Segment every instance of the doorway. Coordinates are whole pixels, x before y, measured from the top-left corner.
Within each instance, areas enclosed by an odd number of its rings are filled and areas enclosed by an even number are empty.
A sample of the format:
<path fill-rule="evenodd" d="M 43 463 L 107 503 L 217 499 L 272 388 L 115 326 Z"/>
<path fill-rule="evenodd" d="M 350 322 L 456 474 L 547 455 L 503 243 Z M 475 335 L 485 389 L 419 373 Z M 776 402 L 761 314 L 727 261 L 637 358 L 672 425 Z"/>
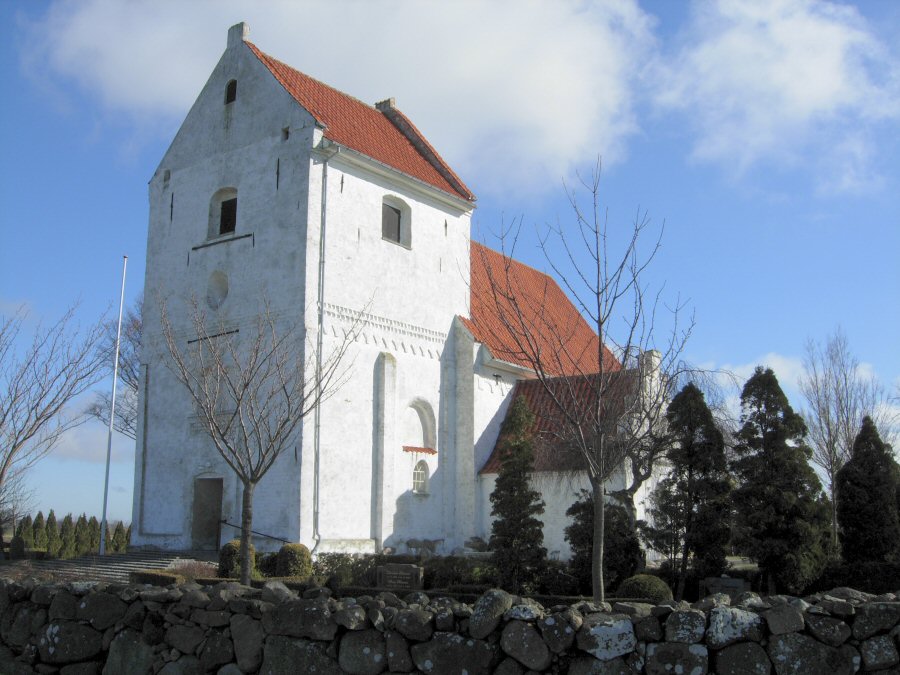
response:
<path fill-rule="evenodd" d="M 220 524 L 222 508 L 223 478 L 196 478 L 194 482 L 192 520 L 192 549 L 197 550 L 218 550 L 220 546 Z"/>

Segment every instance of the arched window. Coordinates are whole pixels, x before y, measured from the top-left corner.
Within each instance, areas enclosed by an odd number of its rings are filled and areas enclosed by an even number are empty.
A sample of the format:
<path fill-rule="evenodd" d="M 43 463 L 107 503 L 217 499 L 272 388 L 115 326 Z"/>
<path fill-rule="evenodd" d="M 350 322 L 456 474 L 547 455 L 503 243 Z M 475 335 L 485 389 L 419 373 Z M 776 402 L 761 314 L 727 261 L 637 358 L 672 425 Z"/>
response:
<path fill-rule="evenodd" d="M 409 206 L 402 200 L 396 197 L 388 195 L 383 198 L 382 207 L 382 239 L 404 246 L 411 249 L 411 212 Z"/>
<path fill-rule="evenodd" d="M 236 99 L 237 81 L 233 79 L 228 82 L 226 86 L 225 93 L 225 105 L 229 104 L 235 101 Z"/>
<path fill-rule="evenodd" d="M 427 494 L 428 490 L 429 472 L 429 467 L 425 460 L 420 460 L 415 465 L 413 471 L 413 492 L 419 494 Z"/>
<path fill-rule="evenodd" d="M 213 196 L 210 203 L 208 230 L 208 237 L 211 238 L 231 234 L 236 231 L 237 217 L 237 190 L 233 188 L 224 188 L 217 191 Z"/>

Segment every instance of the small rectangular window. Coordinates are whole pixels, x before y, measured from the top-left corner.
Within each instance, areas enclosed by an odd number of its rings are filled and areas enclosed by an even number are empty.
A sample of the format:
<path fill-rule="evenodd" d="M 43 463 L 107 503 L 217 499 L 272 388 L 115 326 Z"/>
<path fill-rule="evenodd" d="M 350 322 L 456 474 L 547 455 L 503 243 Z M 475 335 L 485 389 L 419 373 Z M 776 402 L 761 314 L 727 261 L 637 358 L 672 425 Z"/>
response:
<path fill-rule="evenodd" d="M 232 199 L 224 200 L 221 204 L 221 209 L 219 233 L 221 235 L 236 232 L 237 197 Z"/>
<path fill-rule="evenodd" d="M 401 211 L 387 204 L 382 204 L 382 237 L 393 242 L 400 243 L 401 239 Z"/>

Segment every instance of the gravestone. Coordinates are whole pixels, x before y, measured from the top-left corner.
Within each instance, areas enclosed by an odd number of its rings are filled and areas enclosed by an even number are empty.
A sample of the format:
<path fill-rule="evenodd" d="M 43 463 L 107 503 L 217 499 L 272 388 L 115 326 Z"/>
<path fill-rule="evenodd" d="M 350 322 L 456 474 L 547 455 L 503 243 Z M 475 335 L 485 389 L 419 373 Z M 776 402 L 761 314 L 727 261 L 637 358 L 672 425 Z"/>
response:
<path fill-rule="evenodd" d="M 706 577 L 700 583 L 700 596 L 703 597 L 717 593 L 722 593 L 726 594 L 733 600 L 744 591 L 750 590 L 750 584 L 746 580 L 739 578 L 733 578 L 726 576 L 720 577 Z"/>
<path fill-rule="evenodd" d="M 377 567 L 377 587 L 388 590 L 399 590 L 410 591 L 423 589 L 424 581 L 424 568 L 414 564 L 387 564 Z"/>

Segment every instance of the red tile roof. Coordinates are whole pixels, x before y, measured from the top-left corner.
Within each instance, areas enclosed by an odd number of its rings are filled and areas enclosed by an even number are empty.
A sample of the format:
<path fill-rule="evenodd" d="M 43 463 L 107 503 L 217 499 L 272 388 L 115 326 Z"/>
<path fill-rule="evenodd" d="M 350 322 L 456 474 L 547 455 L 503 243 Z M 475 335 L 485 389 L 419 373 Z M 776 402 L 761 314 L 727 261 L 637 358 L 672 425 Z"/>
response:
<path fill-rule="evenodd" d="M 587 377 L 573 376 L 555 378 L 545 384 L 538 380 L 521 380 L 517 382 L 510 400 L 513 401 L 520 396 L 524 397 L 526 404 L 535 417 L 534 424 L 530 430 L 534 439 L 534 471 L 567 471 L 584 469 L 584 461 L 578 451 L 565 447 L 556 432 L 562 424 L 560 417 L 548 387 L 568 405 L 583 407 L 586 415 L 591 415 L 597 403 L 598 390 L 602 390 L 605 400 L 601 414 L 613 428 L 623 413 L 627 398 L 635 389 L 638 370 L 619 370 L 603 374 L 605 384 L 601 387 L 596 375 Z M 498 436 L 494 449 L 480 473 L 498 473 L 500 466 L 500 449 L 502 436 Z"/>
<path fill-rule="evenodd" d="M 326 138 L 356 151 L 420 181 L 468 201 L 474 201 L 475 197 L 410 121 L 395 108 L 386 105 L 384 111 L 358 100 L 304 74 L 263 52 L 250 42 L 244 42 L 268 69 L 289 94 L 306 110 L 311 114 L 323 129 Z"/>
<path fill-rule="evenodd" d="M 485 345 L 495 358 L 534 370 L 529 354 L 540 353 L 544 371 L 551 375 L 585 374 L 598 372 L 598 336 L 556 282 L 549 276 L 478 243 L 471 242 L 471 297 L 470 318 L 460 317 L 477 341 Z M 603 347 L 604 371 L 620 369 L 618 361 L 608 349 Z M 524 350 L 519 346 L 527 340 L 531 349 Z"/>

